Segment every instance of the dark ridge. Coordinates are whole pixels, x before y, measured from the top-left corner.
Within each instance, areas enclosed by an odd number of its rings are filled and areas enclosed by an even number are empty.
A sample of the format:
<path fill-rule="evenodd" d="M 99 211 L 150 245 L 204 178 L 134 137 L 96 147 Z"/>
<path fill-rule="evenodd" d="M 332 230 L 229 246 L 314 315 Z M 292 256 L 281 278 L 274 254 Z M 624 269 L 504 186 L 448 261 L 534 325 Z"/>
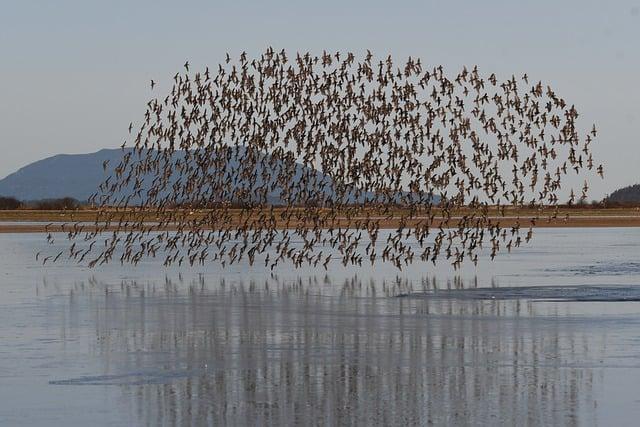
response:
<path fill-rule="evenodd" d="M 615 191 L 605 198 L 604 202 L 609 206 L 631 206 L 640 205 L 640 184 L 630 185 L 631 186 L 624 187 Z"/>

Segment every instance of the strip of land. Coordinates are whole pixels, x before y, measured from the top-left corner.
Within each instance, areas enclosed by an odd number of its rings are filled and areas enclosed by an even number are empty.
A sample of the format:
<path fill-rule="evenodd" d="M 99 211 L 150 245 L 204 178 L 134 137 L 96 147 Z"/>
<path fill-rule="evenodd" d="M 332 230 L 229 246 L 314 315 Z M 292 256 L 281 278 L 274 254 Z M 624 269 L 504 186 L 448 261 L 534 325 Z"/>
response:
<path fill-rule="evenodd" d="M 81 209 L 69 211 L 20 210 L 0 211 L 0 233 L 23 233 L 68 232 L 73 230 L 74 224 L 82 226 L 83 231 L 91 231 L 97 229 L 129 231 L 135 229 L 135 221 L 144 221 L 145 226 L 159 224 L 165 220 L 162 226 L 158 226 L 158 230 L 175 230 L 179 227 L 178 222 L 166 222 L 167 215 L 176 215 L 176 212 L 159 214 L 152 211 L 145 212 L 135 211 L 113 213 L 112 223 L 104 228 L 97 210 Z M 548 209 L 541 212 L 531 209 L 521 209 L 507 208 L 502 214 L 496 209 L 489 209 L 487 216 L 495 221 L 499 221 L 502 227 L 511 227 L 518 224 L 522 227 L 590 227 L 640 227 L 640 208 L 633 207 L 623 208 L 561 208 L 556 211 Z M 369 219 L 377 220 L 381 229 L 392 229 L 400 227 L 403 211 L 397 210 L 387 215 L 382 216 L 373 212 L 368 214 Z M 462 208 L 454 211 L 447 225 L 438 213 L 432 223 L 432 227 L 444 226 L 453 227 L 457 225 L 459 218 L 470 213 L 468 209 Z M 199 222 L 212 211 L 200 210 L 178 213 L 182 218 L 181 222 L 192 220 L 203 229 L 211 228 Z M 230 219 L 224 226 L 241 226 L 246 220 L 239 209 L 229 211 Z M 276 227 L 281 229 L 298 227 L 305 224 L 305 219 L 292 219 L 288 221 L 282 220 L 276 221 Z M 404 227 L 411 227 L 425 222 L 426 217 L 422 217 L 418 213 L 416 218 L 405 222 Z M 349 221 L 345 218 L 339 216 L 332 221 L 333 227 L 346 226 Z M 367 217 L 360 211 L 357 217 L 351 217 L 351 225 L 355 219 L 363 220 Z M 304 218 L 304 208 L 299 208 L 302 218 Z M 537 216 L 538 218 L 533 225 L 530 219 Z M 259 211 L 253 214 L 257 219 Z M 276 217 L 279 209 L 275 209 Z"/>

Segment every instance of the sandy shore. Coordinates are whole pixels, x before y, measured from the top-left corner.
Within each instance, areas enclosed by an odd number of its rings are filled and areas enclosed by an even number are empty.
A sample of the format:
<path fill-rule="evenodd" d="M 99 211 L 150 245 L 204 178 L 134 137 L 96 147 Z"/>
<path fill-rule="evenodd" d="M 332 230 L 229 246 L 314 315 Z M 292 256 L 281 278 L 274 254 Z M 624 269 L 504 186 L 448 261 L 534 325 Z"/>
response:
<path fill-rule="evenodd" d="M 67 211 L 52 211 L 19 210 L 15 211 L 0 211 L 0 233 L 42 233 L 46 231 L 55 232 L 69 232 L 75 222 L 84 222 L 84 230 L 89 231 L 95 228 L 96 212 L 91 210 Z M 535 227 L 640 227 L 640 208 L 579 209 L 560 209 L 555 219 L 549 218 L 551 211 L 543 213 L 536 222 Z M 495 212 L 490 212 L 490 217 L 500 221 L 502 226 L 509 227 L 519 222 L 524 228 L 529 226 L 531 217 L 535 216 L 535 212 L 531 210 L 520 210 L 510 209 L 505 212 L 505 216 L 501 217 Z M 399 218 L 378 217 L 371 215 L 378 220 L 381 228 L 397 228 L 399 224 Z M 154 213 L 150 212 L 145 215 L 145 222 L 154 223 L 158 220 Z M 190 218 L 196 219 L 206 214 L 206 212 L 194 212 Z M 418 219 L 407 222 L 407 226 L 411 226 L 421 221 Z M 286 222 L 282 221 L 277 224 L 279 228 L 287 227 Z M 173 230 L 175 226 L 164 226 L 162 230 Z M 336 225 L 346 224 L 346 220 L 337 220 Z M 296 227 L 296 221 L 289 222 L 289 228 Z M 451 223 L 455 225 L 457 216 L 453 216 Z M 441 224 L 436 218 L 434 226 Z M 461 211 L 455 214 L 463 215 L 465 211 Z"/>

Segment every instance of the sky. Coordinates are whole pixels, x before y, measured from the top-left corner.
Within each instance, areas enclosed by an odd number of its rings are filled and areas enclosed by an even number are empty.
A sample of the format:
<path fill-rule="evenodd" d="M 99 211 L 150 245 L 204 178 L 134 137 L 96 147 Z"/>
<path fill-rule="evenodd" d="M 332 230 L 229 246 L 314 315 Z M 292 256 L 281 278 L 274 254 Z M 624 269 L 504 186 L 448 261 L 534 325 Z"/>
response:
<path fill-rule="evenodd" d="M 60 153 L 85 153 L 119 146 L 126 137 L 128 124 L 140 118 L 150 97 L 149 79 L 168 83 L 187 59 L 195 67 L 214 66 L 223 61 L 226 53 L 257 55 L 269 46 L 290 51 L 352 51 L 358 54 L 369 48 L 378 56 L 390 54 L 398 60 L 419 56 L 426 66 L 441 65 L 453 75 L 464 66 L 478 65 L 485 74 L 493 72 L 504 78 L 525 73 L 532 79 L 546 82 L 581 113 L 579 121 L 587 130 L 595 121 L 601 133 L 592 148 L 596 162 L 605 164 L 605 180 L 593 180 L 589 198 L 601 198 L 619 187 L 640 182 L 640 0 L 576 1 L 543 0 L 423 1 L 238 1 L 184 1 L 0 0 L 0 178 L 31 162 Z"/>

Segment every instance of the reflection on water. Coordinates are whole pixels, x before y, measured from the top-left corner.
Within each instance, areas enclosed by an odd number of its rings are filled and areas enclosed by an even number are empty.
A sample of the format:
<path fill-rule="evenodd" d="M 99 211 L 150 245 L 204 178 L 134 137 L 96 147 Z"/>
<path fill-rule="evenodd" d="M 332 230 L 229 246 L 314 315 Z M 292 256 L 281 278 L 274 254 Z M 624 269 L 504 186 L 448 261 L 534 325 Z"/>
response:
<path fill-rule="evenodd" d="M 211 288 L 196 282 L 187 285 L 183 293 L 170 282 L 160 288 L 126 281 L 116 288 L 97 283 L 75 285 L 69 296 L 65 317 L 70 320 L 79 309 L 90 312 L 97 331 L 93 351 L 103 362 L 104 374 L 53 380 L 54 385 L 115 385 L 121 388 L 138 419 L 149 425 L 170 424 L 211 423 L 215 425 L 311 423 L 332 424 L 446 424 L 454 422 L 480 424 L 492 421 L 517 425 L 527 418 L 531 424 L 579 424 L 594 417 L 594 370 L 606 349 L 604 335 L 590 336 L 590 322 L 557 322 L 547 309 L 537 314 L 535 304 L 518 301 L 413 301 L 395 298 L 371 298 L 371 286 L 354 278 L 343 284 L 343 296 L 328 298 L 315 290 L 326 280 L 286 283 L 273 279 L 261 283 L 221 282 Z"/>
<path fill-rule="evenodd" d="M 401 272 L 391 269 L 278 270 L 275 274 L 243 266 L 222 271 L 212 267 L 199 270 L 160 269 L 152 262 L 134 270 L 113 266 L 93 271 L 71 266 L 41 267 L 26 256 L 39 242 L 23 235 L 0 237 L 0 315 L 0 425 L 86 425 L 95 423 L 113 425 L 290 425 L 294 424 L 357 425 L 552 425 L 633 424 L 640 411 L 636 390 L 640 377 L 637 330 L 640 325 L 640 306 L 635 302 L 618 302 L 637 294 L 634 275 L 621 273 L 616 266 L 633 264 L 634 255 L 627 249 L 640 235 L 636 230 L 585 235 L 565 230 L 551 230 L 540 236 L 528 254 L 517 253 L 480 268 L 455 271 L 439 266 Z M 579 275 L 574 272 L 598 264 L 591 274 Z M 562 249 L 557 245 L 558 233 L 567 233 Z"/>

